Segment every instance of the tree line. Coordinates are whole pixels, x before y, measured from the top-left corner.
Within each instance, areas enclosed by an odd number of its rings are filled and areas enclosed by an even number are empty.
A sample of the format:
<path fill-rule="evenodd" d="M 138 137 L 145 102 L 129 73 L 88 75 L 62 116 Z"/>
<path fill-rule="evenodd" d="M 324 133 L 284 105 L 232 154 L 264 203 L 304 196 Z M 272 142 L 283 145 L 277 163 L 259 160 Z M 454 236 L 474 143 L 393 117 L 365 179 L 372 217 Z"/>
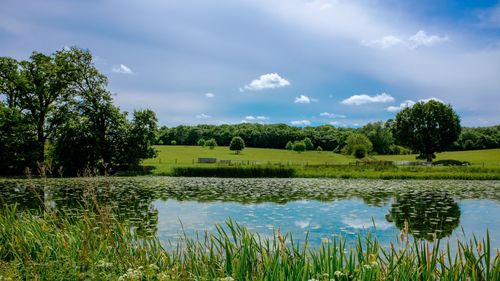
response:
<path fill-rule="evenodd" d="M 42 166 L 46 170 L 66 175 L 75 175 L 87 169 L 128 169 L 139 164 L 141 159 L 155 156 L 155 151 L 152 146 L 157 140 L 157 120 L 154 112 L 150 110 L 134 111 L 131 116 L 114 105 L 111 93 L 107 89 L 107 78 L 94 67 L 92 56 L 89 51 L 74 47 L 61 50 L 49 55 L 34 51 L 28 60 L 18 60 L 7 57 L 0 57 L 0 174 L 21 174 L 25 168 L 38 169 Z"/>

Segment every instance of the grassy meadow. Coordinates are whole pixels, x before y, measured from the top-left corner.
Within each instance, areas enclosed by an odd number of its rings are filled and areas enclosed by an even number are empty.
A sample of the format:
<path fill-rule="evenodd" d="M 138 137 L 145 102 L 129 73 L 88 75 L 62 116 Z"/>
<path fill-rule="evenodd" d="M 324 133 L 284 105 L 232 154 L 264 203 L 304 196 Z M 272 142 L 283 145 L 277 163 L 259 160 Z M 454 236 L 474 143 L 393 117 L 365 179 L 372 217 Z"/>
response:
<path fill-rule="evenodd" d="M 234 153 L 226 147 L 217 147 L 213 149 L 197 146 L 156 146 L 159 152 L 157 157 L 143 161 L 143 165 L 153 167 L 153 174 L 162 175 L 187 176 L 217 176 L 224 177 L 241 175 L 243 177 L 280 177 L 286 175 L 297 177 L 357 178 L 400 179 L 478 179 L 491 180 L 500 179 L 500 149 L 453 152 L 446 152 L 438 154 L 436 160 L 445 159 L 452 159 L 471 162 L 471 166 L 465 167 L 403 167 L 389 165 L 385 166 L 373 165 L 357 166 L 355 157 L 335 153 L 328 151 L 310 151 L 299 153 L 293 151 L 276 149 L 246 148 L 239 154 Z M 370 161 L 378 160 L 395 161 L 416 161 L 416 155 L 382 155 L 369 157 Z M 196 162 L 199 157 L 211 157 L 220 160 L 230 160 L 233 165 L 221 164 L 200 164 Z M 282 167 L 293 169 L 293 173 L 283 173 Z"/>

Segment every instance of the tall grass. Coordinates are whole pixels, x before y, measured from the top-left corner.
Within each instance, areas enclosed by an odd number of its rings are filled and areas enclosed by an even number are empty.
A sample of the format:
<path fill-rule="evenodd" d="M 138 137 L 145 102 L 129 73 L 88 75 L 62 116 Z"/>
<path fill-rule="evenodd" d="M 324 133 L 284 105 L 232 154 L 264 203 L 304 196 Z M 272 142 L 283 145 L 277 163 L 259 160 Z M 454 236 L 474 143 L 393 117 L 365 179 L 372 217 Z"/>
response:
<path fill-rule="evenodd" d="M 292 168 L 281 166 L 265 166 L 254 165 L 250 166 L 197 166 L 175 167 L 173 169 L 173 176 L 198 177 L 215 177 L 238 178 L 251 178 L 268 177 L 270 178 L 274 177 L 281 178 L 293 177 L 296 171 Z"/>
<path fill-rule="evenodd" d="M 276 231 L 272 238 L 263 237 L 230 220 L 223 225 L 217 225 L 215 233 L 206 233 L 193 240 L 183 236 L 172 250 L 166 250 L 156 237 L 141 237 L 129 225 L 118 222 L 109 210 L 99 208 L 97 212 L 88 211 L 67 213 L 45 212 L 38 214 L 27 212 L 18 212 L 15 207 L 5 207 L 0 212 L 0 281 L 9 278 L 23 280 L 256 280 L 500 280 L 500 253 L 492 254 L 489 234 L 482 240 L 457 241 L 457 253 L 452 255 L 451 245 L 447 243 L 443 249 L 438 239 L 433 243 L 415 240 L 409 236 L 407 226 L 390 247 L 382 247 L 376 238 L 369 235 L 349 243 L 340 236 L 324 242 L 319 248 L 310 248 L 306 240 L 302 245 L 297 244 L 291 235 Z"/>

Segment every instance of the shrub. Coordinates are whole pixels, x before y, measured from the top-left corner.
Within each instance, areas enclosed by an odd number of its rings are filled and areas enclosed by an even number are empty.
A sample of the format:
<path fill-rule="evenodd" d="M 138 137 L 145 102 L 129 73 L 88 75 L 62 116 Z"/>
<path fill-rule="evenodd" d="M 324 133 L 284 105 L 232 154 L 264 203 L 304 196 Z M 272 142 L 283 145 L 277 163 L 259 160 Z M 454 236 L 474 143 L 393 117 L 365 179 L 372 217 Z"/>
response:
<path fill-rule="evenodd" d="M 213 138 L 210 139 L 205 142 L 205 146 L 207 146 L 211 149 L 214 149 L 217 145 L 217 143 L 215 139 Z"/>
<path fill-rule="evenodd" d="M 361 145 L 356 145 L 353 149 L 353 150 L 352 154 L 358 159 L 360 159 L 364 158 L 367 154 L 367 150 L 365 146 Z"/>
<path fill-rule="evenodd" d="M 457 166 L 470 165 L 470 162 L 466 161 L 452 160 L 449 159 L 445 160 L 440 160 L 433 162 L 433 165 L 450 166 Z"/>
<path fill-rule="evenodd" d="M 177 145 L 177 142 L 174 140 L 172 140 L 170 144 L 173 145 Z"/>
<path fill-rule="evenodd" d="M 293 150 L 293 143 L 290 141 L 288 141 L 285 147 L 285 149 L 289 150 Z"/>
<path fill-rule="evenodd" d="M 306 150 L 313 150 L 314 148 L 314 146 L 310 138 L 306 137 L 303 141 L 306 147 Z"/>
<path fill-rule="evenodd" d="M 293 145 L 293 150 L 300 153 L 306 151 L 306 143 L 305 145 L 304 141 L 296 141 Z"/>
<path fill-rule="evenodd" d="M 237 136 L 238 137 L 233 137 L 233 139 L 231 140 L 229 149 L 232 151 L 236 151 L 236 154 L 239 154 L 241 150 L 243 150 L 245 147 L 245 143 L 243 139 L 241 137 Z"/>
<path fill-rule="evenodd" d="M 320 146 L 319 146 L 315 149 L 319 152 L 323 151 L 322 147 Z"/>
<path fill-rule="evenodd" d="M 206 142 L 205 139 L 202 138 L 197 141 L 197 145 L 200 146 L 204 147 Z"/>
<path fill-rule="evenodd" d="M 363 148 L 365 152 L 365 154 L 368 154 L 372 149 L 372 144 L 368 137 L 363 134 L 359 133 L 353 133 L 348 136 L 348 137 L 346 141 L 346 145 L 343 149 L 343 153 L 345 154 L 354 155 L 355 149 L 359 150 L 359 146 Z"/>

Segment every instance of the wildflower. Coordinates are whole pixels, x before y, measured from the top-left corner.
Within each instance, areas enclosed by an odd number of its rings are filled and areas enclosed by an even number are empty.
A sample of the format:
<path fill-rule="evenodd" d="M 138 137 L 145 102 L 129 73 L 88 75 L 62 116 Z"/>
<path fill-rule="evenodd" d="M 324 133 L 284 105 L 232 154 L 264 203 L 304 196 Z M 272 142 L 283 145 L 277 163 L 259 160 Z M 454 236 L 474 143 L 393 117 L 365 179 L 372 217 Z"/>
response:
<path fill-rule="evenodd" d="M 342 272 L 337 270 L 337 271 L 334 272 L 334 275 L 338 278 L 344 275 Z"/>
<path fill-rule="evenodd" d="M 364 268 L 368 270 L 371 269 L 371 266 L 367 264 L 366 264 L 362 266 L 364 267 Z"/>
<path fill-rule="evenodd" d="M 218 280 L 223 281 L 233 281 L 235 280 L 231 277 L 223 277 L 225 278 L 221 278 Z"/>
<path fill-rule="evenodd" d="M 374 267 L 378 267 L 378 265 L 377 261 L 373 261 L 372 263 L 371 261 L 371 266 Z"/>
<path fill-rule="evenodd" d="M 148 267 L 153 270 L 159 270 L 159 267 L 155 264 L 150 264 Z"/>
<path fill-rule="evenodd" d="M 102 259 L 100 260 L 96 263 L 96 267 L 107 268 L 109 268 L 113 266 L 113 263 L 109 262 L 106 262 L 106 261 Z"/>

